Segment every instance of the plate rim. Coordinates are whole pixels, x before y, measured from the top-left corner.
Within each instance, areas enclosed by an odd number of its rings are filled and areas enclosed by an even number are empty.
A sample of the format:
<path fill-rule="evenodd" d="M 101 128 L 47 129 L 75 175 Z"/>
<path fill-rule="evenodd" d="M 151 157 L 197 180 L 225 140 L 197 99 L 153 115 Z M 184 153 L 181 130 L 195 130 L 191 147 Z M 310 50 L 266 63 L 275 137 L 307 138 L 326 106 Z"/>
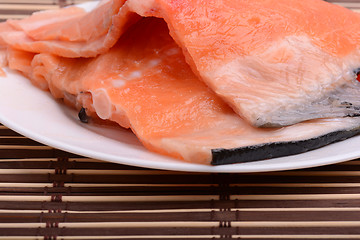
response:
<path fill-rule="evenodd" d="M 309 162 L 301 162 L 282 164 L 277 164 L 275 160 L 279 159 L 290 158 L 294 156 L 301 156 L 310 152 L 290 156 L 265 160 L 246 163 L 239 163 L 216 166 L 196 164 L 161 156 L 155 153 L 150 153 L 160 157 L 169 159 L 171 162 L 152 162 L 141 159 L 133 159 L 125 157 L 111 155 L 72 146 L 60 139 L 53 139 L 35 132 L 20 125 L 12 121 L 11 116 L 6 116 L 0 111 L 0 121 L 2 124 L 24 136 L 49 146 L 68 152 L 87 157 L 126 165 L 156 169 L 176 171 L 197 172 L 220 173 L 248 173 L 261 172 L 278 171 L 298 169 L 327 165 L 355 159 L 360 156 L 360 150 L 356 153 L 344 153 L 341 158 L 334 156 L 330 156 L 325 160 Z M 8 77 L 0 77 L 0 85 L 4 80 L 11 92 L 11 85 L 22 88 L 22 91 L 26 91 L 26 94 L 36 94 L 36 97 L 43 98 L 57 106 L 57 111 L 68 111 L 69 108 L 63 104 L 59 104 L 59 101 L 53 98 L 50 93 L 39 89 L 32 85 L 30 81 L 19 73 L 5 68 Z M 0 96 L 0 100 L 4 100 L 4 96 Z M 251 166 L 255 163 L 255 168 Z M 270 161 L 275 163 L 268 164 Z M 261 162 L 266 164 L 262 166 Z M 360 140 L 360 136 L 356 137 Z M 17 85 L 17 80 L 20 84 Z M 0 92 L 5 90 L 3 88 Z"/>

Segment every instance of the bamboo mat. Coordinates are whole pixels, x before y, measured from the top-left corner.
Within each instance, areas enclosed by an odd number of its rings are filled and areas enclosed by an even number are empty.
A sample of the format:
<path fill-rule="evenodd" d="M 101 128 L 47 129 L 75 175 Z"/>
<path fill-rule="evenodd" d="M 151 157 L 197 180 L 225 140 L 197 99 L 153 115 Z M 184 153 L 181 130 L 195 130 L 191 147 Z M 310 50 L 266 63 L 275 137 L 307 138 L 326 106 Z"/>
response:
<path fill-rule="evenodd" d="M 154 170 L 115 164 L 81 157 L 45 146 L 24 137 L 0 125 L 0 239 L 9 239 L 14 236 L 20 239 L 170 239 L 178 238 L 197 239 L 237 239 L 310 239 L 341 239 L 360 238 L 360 160 L 354 160 L 340 164 L 303 170 L 249 174 L 224 174 L 190 173 Z"/>
<path fill-rule="evenodd" d="M 0 124 L 0 239 L 192 239 L 360 239 L 360 159 L 334 165 L 308 169 L 267 173 L 237 174 L 186 173 L 180 172 L 154 170 L 115 164 L 82 157 L 45 146 L 20 135 Z M 0 19 L 21 18 L 37 10 L 56 8 L 81 1 L 24 0 L 18 1 L 0 0 Z M 336 1 L 355 10 L 360 7 L 359 1 Z"/>

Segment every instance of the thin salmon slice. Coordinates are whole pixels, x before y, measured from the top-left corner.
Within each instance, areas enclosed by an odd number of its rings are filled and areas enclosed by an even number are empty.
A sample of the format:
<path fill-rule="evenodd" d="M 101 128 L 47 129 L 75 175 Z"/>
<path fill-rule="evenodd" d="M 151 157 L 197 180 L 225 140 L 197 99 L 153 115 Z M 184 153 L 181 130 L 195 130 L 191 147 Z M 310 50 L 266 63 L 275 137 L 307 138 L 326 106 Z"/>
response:
<path fill-rule="evenodd" d="M 6 42 L 2 41 L 0 36 L 0 77 L 5 77 L 6 75 L 5 71 L 2 68 L 8 65 L 8 61 L 7 57 L 8 55 L 7 50 L 8 44 L 7 46 Z M 15 30 L 9 24 L 5 22 L 1 22 L 0 25 L 0 33 L 4 33 L 7 32 Z"/>
<path fill-rule="evenodd" d="M 0 62 L 1 62 L 0 64 L 4 64 L 2 63 L 6 61 L 4 59 L 7 57 L 2 57 L 7 54 L 3 52 L 4 51 L 0 49 Z M 1 66 L 0 68 L 0 77 L 6 77 L 6 74 L 3 68 Z"/>
<path fill-rule="evenodd" d="M 3 66 L 4 67 L 8 65 L 7 54 L 7 49 L 5 48 L 1 48 L 0 46 L 0 77 L 5 77 L 6 75 L 5 71 L 3 70 Z"/>
<path fill-rule="evenodd" d="M 119 0 L 113 1 L 107 0 L 103 0 L 91 12 L 85 12 L 82 8 L 75 7 L 36 13 L 27 19 L 19 20 L 8 20 L 8 24 L 14 27 L 14 31 L 4 32 L 0 35 L 0 41 L 4 42 L 9 46 L 15 49 L 36 53 L 51 53 L 59 56 L 75 58 L 78 57 L 94 57 L 109 50 L 117 41 L 123 32 L 130 26 L 140 19 L 140 16 L 130 11 L 124 4 L 125 0 Z"/>
<path fill-rule="evenodd" d="M 17 30 L 23 31 L 31 38 L 35 40 L 61 40 L 70 41 L 83 40 L 85 39 L 77 37 L 82 33 L 70 32 L 65 31 L 69 28 L 69 25 L 77 25 L 81 22 L 81 18 L 86 15 L 86 11 L 82 8 L 76 7 L 70 7 L 62 9 L 55 10 L 51 10 L 36 12 L 31 16 L 25 19 L 17 20 L 8 19 L 7 23 Z"/>
<path fill-rule="evenodd" d="M 28 52 L 23 51 L 10 48 L 8 48 L 7 51 L 7 59 L 9 68 L 15 70 L 19 71 L 25 76 L 30 79 L 32 79 L 32 74 L 33 70 L 31 64 L 33 59 L 35 55 L 34 53 Z M 33 82 L 35 85 L 44 90 L 47 90 L 47 84 L 40 84 L 40 81 Z"/>
<path fill-rule="evenodd" d="M 34 84 L 50 91 L 54 97 L 64 99 L 67 103 L 84 110 L 88 116 L 95 116 L 116 122 L 123 127 L 132 129 L 147 149 L 155 152 L 195 163 L 220 164 L 256 160 L 303 152 L 353 135 L 360 132 L 360 118 L 347 118 L 314 120 L 287 127 L 267 129 L 253 127 L 241 118 L 219 97 L 202 82 L 197 77 L 186 62 L 182 51 L 169 35 L 167 26 L 163 20 L 154 18 L 144 18 L 130 28 L 109 51 L 94 58 L 65 58 L 46 53 L 30 55 L 20 50 L 13 50 L 11 56 L 25 54 L 27 60 L 16 65 L 16 57 L 10 59 L 10 64 L 30 77 Z M 26 63 L 31 69 L 31 73 L 27 73 L 28 69 L 20 66 Z"/>

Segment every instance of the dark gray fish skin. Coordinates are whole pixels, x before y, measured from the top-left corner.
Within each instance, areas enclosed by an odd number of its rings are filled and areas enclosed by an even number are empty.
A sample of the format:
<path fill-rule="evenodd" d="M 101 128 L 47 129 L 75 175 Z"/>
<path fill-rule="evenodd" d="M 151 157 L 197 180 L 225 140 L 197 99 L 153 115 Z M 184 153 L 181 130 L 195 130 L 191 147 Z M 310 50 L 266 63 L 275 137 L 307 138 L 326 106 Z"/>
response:
<path fill-rule="evenodd" d="M 89 117 L 86 113 L 86 109 L 82 107 L 79 112 L 78 115 L 79 120 L 83 123 L 88 123 L 89 121 Z"/>
<path fill-rule="evenodd" d="M 275 112 L 272 116 L 268 116 L 267 119 L 258 119 L 257 124 L 258 127 L 281 127 L 312 119 L 322 118 L 343 117 L 353 117 L 360 116 L 360 82 L 356 78 L 357 71 L 354 71 L 353 80 L 346 83 L 314 101 L 301 105 L 296 108 Z"/>
<path fill-rule="evenodd" d="M 240 163 L 263 160 L 274 158 L 287 156 L 302 153 L 319 148 L 320 148 L 329 144 L 344 140 L 352 137 L 360 133 L 360 127 L 356 127 L 358 128 L 348 130 L 331 132 L 327 134 L 321 136 L 299 141 L 279 142 L 264 144 L 242 147 L 241 148 L 225 149 L 220 148 L 218 149 L 212 149 L 212 158 L 211 165 L 220 165 L 227 164 Z"/>

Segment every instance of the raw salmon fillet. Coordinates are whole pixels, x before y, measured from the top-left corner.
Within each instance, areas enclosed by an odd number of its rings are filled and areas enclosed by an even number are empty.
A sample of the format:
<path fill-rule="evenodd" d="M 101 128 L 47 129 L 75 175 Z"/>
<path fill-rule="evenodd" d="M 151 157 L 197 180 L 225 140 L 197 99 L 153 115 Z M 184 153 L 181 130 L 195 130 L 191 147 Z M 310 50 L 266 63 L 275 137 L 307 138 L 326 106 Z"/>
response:
<path fill-rule="evenodd" d="M 265 129 L 253 127 L 241 118 L 220 98 L 209 89 L 193 72 L 186 62 L 181 50 L 170 36 L 166 24 L 163 20 L 154 18 L 144 18 L 130 28 L 109 51 L 94 58 L 65 58 L 47 53 L 35 54 L 13 49 L 9 52 L 9 66 L 22 72 L 32 80 L 35 85 L 50 91 L 55 98 L 61 98 L 80 109 L 85 110 L 87 115 L 113 121 L 126 128 L 131 128 L 146 148 L 155 152 L 195 163 L 220 164 L 263 159 L 302 152 L 354 135 L 360 131 L 360 118 L 347 118 L 314 120 L 282 128 Z"/>
<path fill-rule="evenodd" d="M 51 20 L 47 26 L 64 24 L 58 31 L 47 29 L 46 24 L 40 24 L 40 28 L 28 26 L 33 20 L 43 23 L 42 15 L 47 17 L 48 13 L 36 14 L 28 20 L 11 23 L 19 30 L 2 35 L 3 41 L 15 49 L 38 53 L 49 53 L 65 57 L 93 57 L 108 51 L 126 29 L 140 19 L 139 15 L 145 17 L 153 16 L 164 19 L 167 23 L 172 37 L 181 48 L 194 73 L 202 80 L 219 96 L 233 108 L 235 112 L 255 126 L 284 126 L 307 120 L 328 117 L 358 116 L 360 104 L 358 96 L 360 85 L 356 78 L 360 64 L 359 42 L 360 38 L 360 15 L 349 10 L 320 0 L 210 0 L 103 0 L 95 10 L 86 14 L 76 13 L 73 20 L 64 13 L 64 20 L 58 19 Z"/>
<path fill-rule="evenodd" d="M 359 115 L 359 96 L 360 83 L 355 79 L 360 65 L 360 15 L 347 9 L 319 0 L 210 0 L 152 0 L 144 4 L 142 0 L 130 0 L 126 3 L 142 16 L 155 16 L 164 18 L 168 24 L 171 35 L 182 48 L 188 62 L 205 83 L 228 103 L 241 116 L 255 126 L 277 126 L 288 125 L 314 118 L 352 116 Z"/>

